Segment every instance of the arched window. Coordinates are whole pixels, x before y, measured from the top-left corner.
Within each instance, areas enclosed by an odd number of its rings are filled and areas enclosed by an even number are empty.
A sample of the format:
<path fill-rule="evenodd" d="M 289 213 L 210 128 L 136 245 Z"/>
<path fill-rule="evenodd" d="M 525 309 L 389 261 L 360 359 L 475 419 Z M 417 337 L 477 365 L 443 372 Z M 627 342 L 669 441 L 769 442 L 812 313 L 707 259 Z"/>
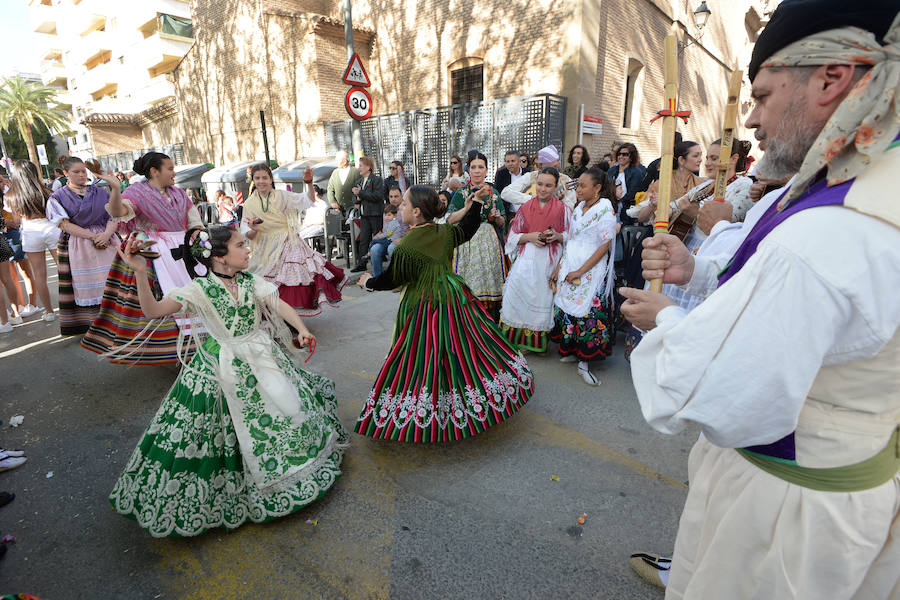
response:
<path fill-rule="evenodd" d="M 625 98 L 622 123 L 622 127 L 630 129 L 637 126 L 636 120 L 636 116 L 639 112 L 642 96 L 641 92 L 643 77 L 643 69 L 644 65 L 639 61 L 633 58 L 629 58 L 626 72 L 625 93 Z"/>
<path fill-rule="evenodd" d="M 450 103 L 455 104 L 483 100 L 484 80 L 483 59 L 475 57 L 466 57 L 453 62 L 449 67 L 450 95 Z"/>

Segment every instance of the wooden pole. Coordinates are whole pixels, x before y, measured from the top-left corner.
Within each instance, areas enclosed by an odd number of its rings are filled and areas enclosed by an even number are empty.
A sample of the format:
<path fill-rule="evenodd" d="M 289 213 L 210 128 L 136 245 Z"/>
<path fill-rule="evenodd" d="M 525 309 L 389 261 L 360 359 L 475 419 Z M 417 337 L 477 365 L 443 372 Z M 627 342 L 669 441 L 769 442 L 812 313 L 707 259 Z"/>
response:
<path fill-rule="evenodd" d="M 732 73 L 729 85 L 721 138 L 720 153 L 717 168 L 713 198 L 717 202 L 724 202 L 727 183 L 727 172 L 730 166 L 734 137 L 734 132 L 737 122 L 738 104 L 743 74 L 742 70 L 735 69 Z"/>
<path fill-rule="evenodd" d="M 678 72 L 677 61 L 677 38 L 674 28 L 665 39 L 665 54 L 664 71 L 666 104 L 665 109 L 669 113 L 662 118 L 661 154 L 659 187 L 654 227 L 654 233 L 667 233 L 668 229 L 670 205 L 672 193 L 672 188 L 674 141 L 677 117 Z M 662 286 L 662 278 L 650 280 L 650 291 L 661 292 Z"/>

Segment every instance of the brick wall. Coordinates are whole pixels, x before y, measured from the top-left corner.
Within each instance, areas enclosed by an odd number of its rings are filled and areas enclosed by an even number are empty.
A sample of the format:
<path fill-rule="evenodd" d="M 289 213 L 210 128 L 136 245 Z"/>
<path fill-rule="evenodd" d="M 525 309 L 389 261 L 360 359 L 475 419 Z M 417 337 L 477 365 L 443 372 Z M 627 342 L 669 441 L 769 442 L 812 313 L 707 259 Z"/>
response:
<path fill-rule="evenodd" d="M 185 150 L 191 162 L 212 162 L 219 165 L 229 162 L 263 157 L 258 111 L 269 109 L 269 95 L 266 88 L 267 77 L 266 52 L 262 13 L 258 3 L 245 0 L 196 0 L 192 5 L 195 42 L 191 49 L 173 73 L 183 122 Z"/>

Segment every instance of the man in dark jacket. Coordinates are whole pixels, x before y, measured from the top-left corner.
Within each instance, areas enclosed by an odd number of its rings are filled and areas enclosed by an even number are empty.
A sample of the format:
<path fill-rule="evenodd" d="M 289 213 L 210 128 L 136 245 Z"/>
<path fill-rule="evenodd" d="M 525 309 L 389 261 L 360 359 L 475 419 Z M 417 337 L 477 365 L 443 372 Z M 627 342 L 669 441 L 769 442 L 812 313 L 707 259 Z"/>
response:
<path fill-rule="evenodd" d="M 355 204 L 360 210 L 361 215 L 360 224 L 360 235 L 358 249 L 359 261 L 350 271 L 354 273 L 366 271 L 367 262 L 365 256 L 373 235 L 381 231 L 383 222 L 384 198 L 384 183 L 381 178 L 373 174 L 374 162 L 371 157 L 365 156 L 359 158 L 358 167 L 360 178 L 352 189 L 355 199 Z"/>
<path fill-rule="evenodd" d="M 505 153 L 504 166 L 497 170 L 494 180 L 494 186 L 499 193 L 508 185 L 529 171 L 521 166 L 520 153 L 516 151 L 509 151 Z"/>

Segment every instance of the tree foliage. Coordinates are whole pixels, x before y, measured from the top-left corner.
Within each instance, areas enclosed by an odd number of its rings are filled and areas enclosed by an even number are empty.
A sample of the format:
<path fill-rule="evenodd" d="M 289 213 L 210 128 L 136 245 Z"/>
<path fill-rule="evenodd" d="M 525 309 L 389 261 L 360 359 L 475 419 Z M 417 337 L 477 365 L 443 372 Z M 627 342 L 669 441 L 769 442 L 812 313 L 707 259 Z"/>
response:
<path fill-rule="evenodd" d="M 56 90 L 52 88 L 28 81 L 20 77 L 5 78 L 0 89 L 0 128 L 5 129 L 14 127 L 25 142 L 31 162 L 39 164 L 32 129 L 39 124 L 49 130 L 64 134 L 70 132 L 69 117 L 59 106 L 56 100 Z"/>

